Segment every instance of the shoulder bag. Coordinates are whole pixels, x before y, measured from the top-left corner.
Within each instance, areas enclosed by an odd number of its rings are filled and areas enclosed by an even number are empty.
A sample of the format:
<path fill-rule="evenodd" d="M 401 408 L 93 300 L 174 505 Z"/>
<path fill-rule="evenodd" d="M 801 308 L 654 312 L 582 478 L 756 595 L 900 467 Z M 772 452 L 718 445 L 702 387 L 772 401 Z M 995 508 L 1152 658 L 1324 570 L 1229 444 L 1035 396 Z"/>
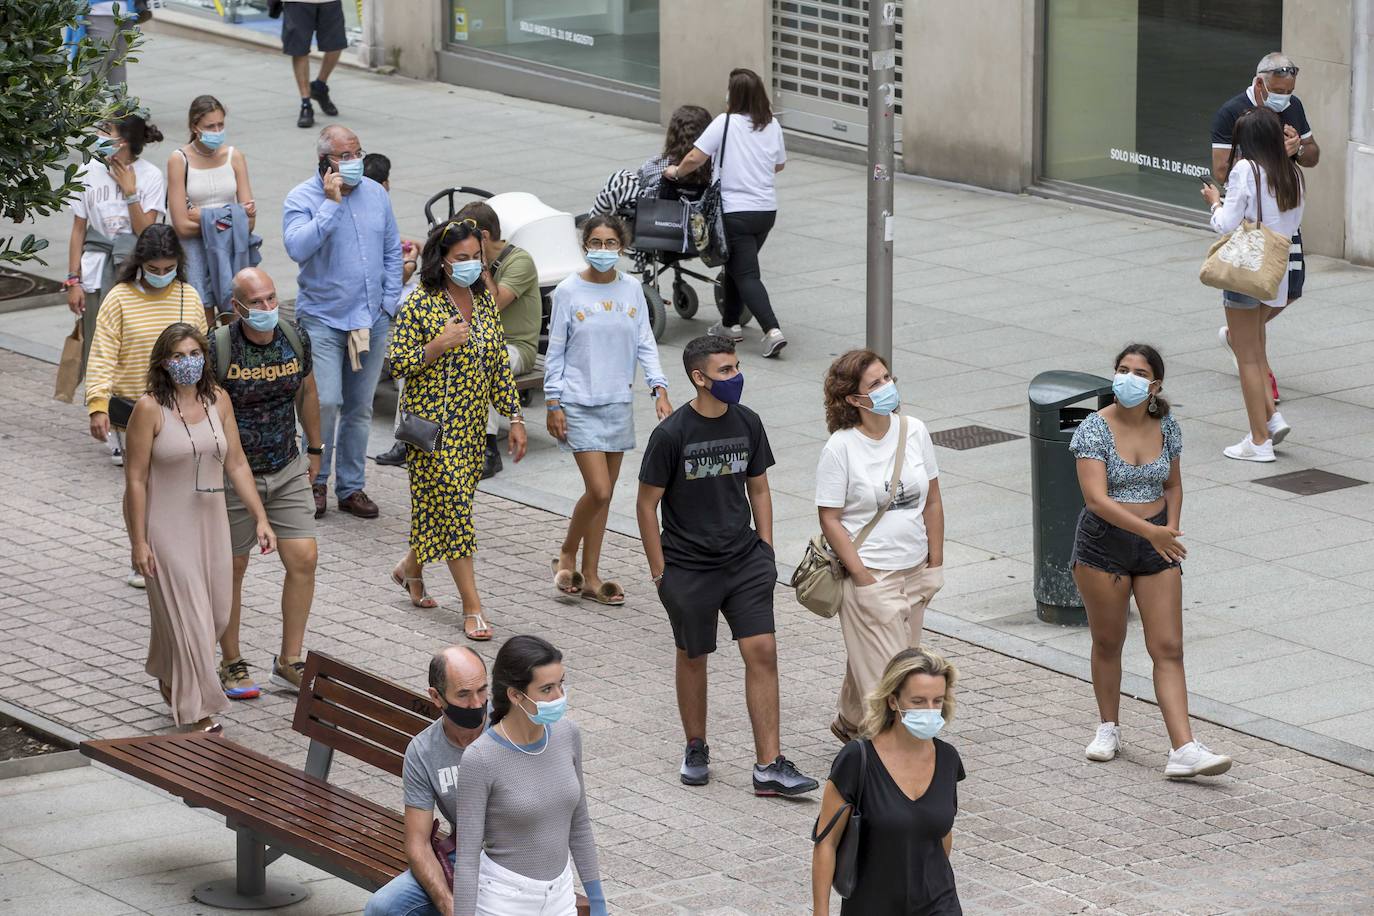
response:
<path fill-rule="evenodd" d="M 713 268 L 721 266 L 728 260 L 729 248 L 724 225 L 724 215 L 721 191 L 721 181 L 730 121 L 730 115 L 726 112 L 719 153 L 715 158 L 713 180 L 697 202 L 691 205 L 691 240 L 698 253 L 699 258 L 705 266 Z"/>
<path fill-rule="evenodd" d="M 440 357 L 444 362 L 444 397 L 442 411 L 442 421 L 434 421 L 402 409 L 398 403 L 395 438 L 426 454 L 434 452 L 437 448 L 442 435 L 442 423 L 448 420 L 448 399 L 450 376 L 452 361 L 450 352 L 446 350 Z M 476 317 L 476 302 L 474 298 L 474 320 Z"/>
<path fill-rule="evenodd" d="M 833 618 L 840 609 L 843 591 L 843 580 L 849 573 L 830 547 L 823 533 L 812 538 L 805 550 L 802 560 L 797 565 L 790 583 L 796 592 L 797 600 L 807 609 L 824 618 Z M 896 498 L 907 447 L 908 418 L 903 414 L 899 421 L 899 436 L 892 477 L 889 486 L 889 500 L 879 507 L 875 515 L 854 537 L 852 544 L 856 552 Z"/>
<path fill-rule="evenodd" d="M 1264 191 L 1257 164 L 1250 162 L 1255 180 L 1256 222 L 1243 221 L 1237 229 L 1221 238 L 1211 246 L 1200 272 L 1200 281 L 1206 286 L 1238 293 L 1263 301 L 1274 300 L 1289 266 L 1290 238 L 1277 232 L 1263 224 L 1262 201 Z"/>
<path fill-rule="evenodd" d="M 861 761 L 860 777 L 854 803 L 847 803 L 836 812 L 824 829 L 818 832 L 819 816 L 814 824 L 811 837 L 814 844 L 823 841 L 834 828 L 840 817 L 848 810 L 850 816 L 836 849 L 832 886 L 842 898 L 848 899 L 855 890 L 857 882 L 859 843 L 862 825 L 861 802 L 867 771 L 867 739 L 858 739 Z"/>

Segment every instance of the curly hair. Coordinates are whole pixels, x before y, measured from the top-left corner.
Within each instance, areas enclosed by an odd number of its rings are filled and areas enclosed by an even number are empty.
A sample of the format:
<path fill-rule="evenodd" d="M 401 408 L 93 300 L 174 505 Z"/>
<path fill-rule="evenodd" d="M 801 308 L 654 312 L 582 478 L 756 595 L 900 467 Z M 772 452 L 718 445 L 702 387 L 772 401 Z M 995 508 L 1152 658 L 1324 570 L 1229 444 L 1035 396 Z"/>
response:
<path fill-rule="evenodd" d="M 860 424 L 861 418 L 859 409 L 848 403 L 847 397 L 861 394 L 859 388 L 864 374 L 875 360 L 888 367 L 877 353 L 868 349 L 855 349 L 845 353 L 833 361 L 827 372 L 823 386 L 825 412 L 828 431 L 833 432 L 854 427 Z"/>
<path fill-rule="evenodd" d="M 679 163 L 691 151 L 701 134 L 711 122 L 711 115 L 704 107 L 693 105 L 681 105 L 673 112 L 667 127 L 662 156 L 673 164 Z"/>
<path fill-rule="evenodd" d="M 481 233 L 475 221 L 469 221 L 465 218 L 456 218 L 433 226 L 424 244 L 420 258 L 420 285 L 431 294 L 442 294 L 448 269 L 443 259 L 453 247 L 469 238 L 475 238 L 478 243 L 478 257 L 481 258 Z M 479 278 L 470 288 L 474 297 L 480 296 L 486 292 L 485 280 Z"/>

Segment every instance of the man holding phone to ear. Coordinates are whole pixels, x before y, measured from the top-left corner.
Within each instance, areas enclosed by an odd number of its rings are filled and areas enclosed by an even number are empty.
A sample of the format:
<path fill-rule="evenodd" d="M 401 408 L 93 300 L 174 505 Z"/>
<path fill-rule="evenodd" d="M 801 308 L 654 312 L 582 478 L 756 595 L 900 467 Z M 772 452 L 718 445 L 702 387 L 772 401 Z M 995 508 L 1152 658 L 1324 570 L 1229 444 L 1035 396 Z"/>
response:
<path fill-rule="evenodd" d="M 337 124 L 323 129 L 317 142 L 317 173 L 291 190 L 284 203 L 283 234 L 286 251 L 299 266 L 296 319 L 312 341 L 314 369 L 319 398 L 324 451 L 318 474 L 312 482 L 316 518 L 324 516 L 327 506 L 327 483 L 333 469 L 338 509 L 363 519 L 377 518 L 380 510 L 364 491 L 367 446 L 372 414 L 372 403 L 402 287 L 402 253 L 399 232 L 386 189 L 364 176 L 364 152 L 355 133 Z"/>

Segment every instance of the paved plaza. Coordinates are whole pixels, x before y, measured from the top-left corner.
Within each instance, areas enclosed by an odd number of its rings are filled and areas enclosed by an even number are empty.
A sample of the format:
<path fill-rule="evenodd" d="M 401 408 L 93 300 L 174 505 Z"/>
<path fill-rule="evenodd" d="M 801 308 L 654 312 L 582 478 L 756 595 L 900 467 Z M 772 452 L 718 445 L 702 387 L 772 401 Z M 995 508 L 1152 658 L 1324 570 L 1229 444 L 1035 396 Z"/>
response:
<path fill-rule="evenodd" d="M 1125 755 L 1105 766 L 1081 758 L 1097 715 L 1085 676 L 1088 633 L 1040 624 L 1032 611 L 1029 446 L 1024 439 L 967 451 L 938 450 L 947 517 L 946 586 L 926 618 L 933 645 L 961 666 L 960 709 L 948 734 L 966 761 L 953 865 L 969 913 L 1360 913 L 1374 908 L 1374 617 L 1374 485 L 1303 497 L 1253 483 L 1253 479 L 1312 467 L 1374 481 L 1374 392 L 1365 368 L 1374 343 L 1374 272 L 1311 256 L 1306 298 L 1272 327 L 1270 345 L 1293 432 L 1273 466 L 1228 462 L 1219 450 L 1244 434 L 1237 379 L 1215 336 L 1221 309 L 1195 278 L 1207 234 L 1080 207 L 912 180 L 897 182 L 896 368 L 907 409 L 938 431 L 973 424 L 1025 434 L 1027 381 L 1046 368 L 1109 373 L 1116 349 L 1130 338 L 1156 343 L 1170 365 L 1166 386 L 1184 428 L 1186 653 L 1199 737 L 1238 760 L 1230 775 L 1198 784 L 1168 784 L 1160 774 L 1167 746 L 1157 708 L 1142 700 L 1123 705 Z M 748 792 L 749 735 L 738 656 L 723 650 L 712 664 L 712 785 L 690 791 L 675 778 L 681 740 L 672 689 L 670 633 L 644 568 L 633 521 L 634 453 L 616 494 L 605 568 L 630 594 L 621 609 L 556 599 L 547 572 L 580 480 L 545 434 L 536 398 L 528 459 L 484 484 L 478 500 L 478 581 L 498 636 L 537 631 L 568 654 L 572 714 L 586 732 L 589 802 L 614 912 L 653 914 L 783 914 L 806 910 L 813 801 L 756 800 Z M 94 737 L 139 734 L 171 728 L 155 687 L 142 672 L 147 636 L 146 598 L 121 582 L 128 551 L 118 508 L 123 478 L 86 434 L 83 410 L 50 400 L 55 353 L 72 320 L 64 307 L 0 315 L 0 369 L 7 395 L 0 441 L 0 499 L 11 522 L 0 534 L 0 696 Z M 533 192 L 556 207 L 580 213 L 610 170 L 637 165 L 662 143 L 656 126 L 452 87 L 341 70 L 331 83 L 345 122 L 393 162 L 393 195 L 404 235 L 423 235 L 422 201 L 448 184 Z M 0 781 L 0 912 L 190 912 L 189 887 L 231 873 L 232 836 L 220 823 L 102 770 Z M 819 381 L 833 355 L 863 342 L 863 192 L 862 168 L 795 154 L 779 180 L 779 224 L 762 255 L 765 276 L 791 344 L 780 361 L 761 361 L 745 343 L 746 401 L 763 416 L 779 460 L 771 473 L 780 558 L 794 559 L 816 526 L 812 475 L 824 432 Z M 415 610 L 386 578 L 405 545 L 408 501 L 403 470 L 369 468 L 368 488 L 383 516 L 369 523 L 331 513 L 322 521 L 320 582 L 307 645 L 418 687 L 430 652 L 462 636 L 453 584 L 430 576 L 440 610 Z M 188 98 L 208 87 L 228 104 L 230 141 L 248 152 L 268 269 L 290 296 L 295 272 L 280 247 L 280 199 L 312 168 L 314 133 L 293 128 L 290 78 L 280 55 L 153 35 L 130 79 L 169 138 L 179 138 Z M 838 628 L 803 611 L 778 589 L 784 748 L 806 773 L 823 776 L 838 746 L 827 729 L 844 663 Z M 303 763 L 305 740 L 289 729 L 293 697 L 269 692 L 225 717 L 228 735 L 266 754 Z M 261 677 L 277 642 L 278 563 L 257 559 L 245 597 L 244 646 Z M 285 860 L 274 866 L 313 883 L 314 897 L 284 913 L 356 912 L 366 897 L 344 883 Z M 715 319 L 706 288 L 696 321 L 671 317 L 660 351 L 681 403 L 680 347 Z M 399 785 L 341 761 L 336 778 L 382 803 L 399 805 Z M 1149 700 L 1148 660 L 1134 620 L 1125 660 L 1128 692 Z M 65 274 L 66 216 L 38 224 L 52 242 L 49 276 Z M 188 85 L 188 65 L 215 61 L 214 86 Z M 654 422 L 647 397 L 637 405 L 640 443 Z M 387 446 L 390 417 L 378 412 L 373 451 Z M 173 143 L 147 151 L 161 165 Z"/>

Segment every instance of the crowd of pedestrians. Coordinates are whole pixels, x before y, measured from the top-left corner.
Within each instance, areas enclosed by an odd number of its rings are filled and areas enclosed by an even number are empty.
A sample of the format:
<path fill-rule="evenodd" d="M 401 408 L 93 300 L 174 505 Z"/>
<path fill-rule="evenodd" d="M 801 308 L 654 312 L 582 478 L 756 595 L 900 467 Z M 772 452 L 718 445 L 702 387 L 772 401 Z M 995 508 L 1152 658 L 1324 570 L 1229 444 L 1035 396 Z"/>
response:
<path fill-rule="evenodd" d="M 298 267 L 294 322 L 282 317 L 273 278 L 258 268 L 257 207 L 243 151 L 226 143 L 226 106 L 202 94 L 188 108 L 189 141 L 168 158 L 167 179 L 141 155 L 162 133 L 137 114 L 106 123 L 73 209 L 67 300 L 86 328 L 85 393 L 90 432 L 125 470 L 124 516 L 131 546 L 129 584 L 146 589 L 151 621 L 147 667 L 178 726 L 213 731 L 230 702 L 261 694 L 239 640 L 243 587 L 253 551 L 280 554 L 281 647 L 267 667 L 272 685 L 299 691 L 319 554 L 315 521 L 327 512 L 330 478 L 339 510 L 365 520 L 381 513 L 364 488 L 373 398 L 385 361 L 400 384 L 395 447 L 383 463 L 405 464 L 411 494 L 409 543 L 390 575 L 415 607 L 437 608 L 424 583 L 426 565 L 444 563 L 461 596 L 463 636 L 478 643 L 494 639 L 474 567 L 477 482 L 503 469 L 497 442 L 504 423 L 516 463 L 529 445 L 516 377 L 535 369 L 541 332 L 541 295 L 535 258 L 505 240 L 496 211 L 479 201 L 431 228 L 423 244 L 401 239 L 389 196 L 390 162 L 338 123 L 319 133 L 314 169 L 281 203 L 284 248 Z M 675 689 L 684 742 L 678 777 L 688 787 L 710 782 L 707 670 L 722 616 L 742 657 L 756 796 L 799 796 L 822 786 L 783 755 L 774 595 L 778 569 L 768 471 L 774 461 L 763 419 L 744 403 L 745 379 L 736 350 L 745 309 L 760 320 L 763 357 L 777 357 L 786 343 L 762 280 L 757 256 L 776 219 L 775 175 L 786 163 L 781 131 L 758 75 L 740 68 L 729 75 L 726 112 L 713 120 L 693 105 L 674 113 L 661 157 L 611 179 L 579 233 L 586 266 L 553 289 L 543 381 L 547 434 L 574 459 L 584 484 L 551 567 L 555 595 L 623 605 L 627 591 L 599 568 L 609 509 L 625 453 L 637 447 L 633 409 L 638 369 L 658 419 L 643 448 L 636 509 L 648 573 L 675 645 Z M 960 912 L 949 857 L 963 765 L 954 747 L 936 737 L 954 715 L 955 667 L 921 644 L 925 610 L 944 584 L 945 518 L 936 451 L 924 422 L 906 413 L 889 365 L 861 348 L 841 354 L 825 374 L 822 393 L 829 438 L 819 450 L 815 493 L 818 521 L 841 582 L 839 621 L 847 661 L 830 729 L 842 745 L 825 782 L 814 842 L 813 913 L 828 914 L 831 885 L 843 891 L 845 913 Z M 429 693 L 445 714 L 410 743 L 403 772 L 408 871 L 373 896 L 367 913 L 572 914 L 575 872 L 596 914 L 607 912 L 583 779 L 584 747 L 568 709 L 563 654 L 539 636 L 513 635 L 503 641 L 491 668 L 468 646 L 439 651 L 428 668 Z M 1183 662 L 1181 426 L 1164 396 L 1165 360 L 1151 345 L 1134 343 L 1115 357 L 1112 404 L 1086 417 L 1071 439 L 1084 501 L 1070 564 L 1088 612 L 1099 726 L 1084 755 L 1101 763 L 1118 756 L 1121 660 L 1129 601 L 1138 606 L 1171 751 L 1162 771 L 1171 778 L 1223 774 L 1233 763 L 1192 734 Z M 1277 53 L 1263 59 L 1253 85 L 1218 111 L 1213 130 L 1215 182 L 1202 189 L 1220 234 L 1257 219 L 1292 241 L 1288 269 L 1274 299 L 1259 300 L 1225 289 L 1222 340 L 1235 354 L 1250 431 L 1226 456 L 1265 462 L 1288 434 L 1266 350 L 1266 324 L 1302 293 L 1303 172 L 1320 155 L 1293 89 L 1298 67 Z M 708 166 L 720 181 L 727 242 L 722 320 L 682 350 L 690 396 L 673 408 L 641 283 L 617 268 L 632 243 L 625 190 L 701 180 Z M 286 2 L 286 33 L 332 35 L 331 3 Z M 331 112 L 326 81 L 336 53 L 309 83 L 304 55 L 295 55 L 305 123 L 314 99 Z M 436 807 L 451 828 L 447 853 L 431 844 Z"/>

